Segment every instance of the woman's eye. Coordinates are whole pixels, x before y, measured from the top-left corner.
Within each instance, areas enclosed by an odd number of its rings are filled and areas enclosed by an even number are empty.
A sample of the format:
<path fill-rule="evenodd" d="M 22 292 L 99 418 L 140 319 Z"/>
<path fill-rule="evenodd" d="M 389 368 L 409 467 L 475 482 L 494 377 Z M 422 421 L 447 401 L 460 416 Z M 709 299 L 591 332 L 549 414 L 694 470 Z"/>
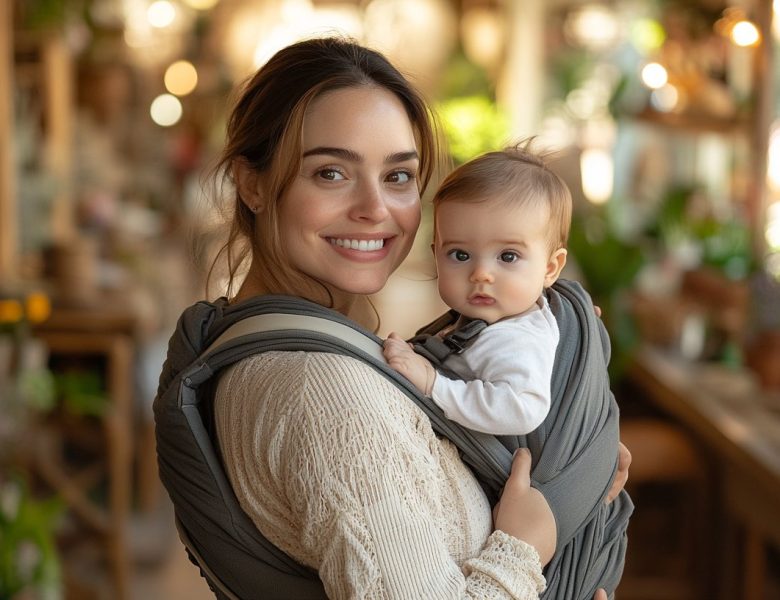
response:
<path fill-rule="evenodd" d="M 520 259 L 517 253 L 508 251 L 501 253 L 500 258 L 501 261 L 507 263 L 513 263 Z"/>
<path fill-rule="evenodd" d="M 469 260 L 470 256 L 468 252 L 459 249 L 455 249 L 448 252 L 448 256 L 454 260 L 458 262 L 464 262 Z"/>
<path fill-rule="evenodd" d="M 387 181 L 391 183 L 395 183 L 402 184 L 410 182 L 414 179 L 414 174 L 408 171 L 397 171 L 390 173 L 387 177 Z"/>
<path fill-rule="evenodd" d="M 345 179 L 345 176 L 339 171 L 335 169 L 329 168 L 318 170 L 317 175 L 321 178 L 330 181 L 336 181 Z"/>

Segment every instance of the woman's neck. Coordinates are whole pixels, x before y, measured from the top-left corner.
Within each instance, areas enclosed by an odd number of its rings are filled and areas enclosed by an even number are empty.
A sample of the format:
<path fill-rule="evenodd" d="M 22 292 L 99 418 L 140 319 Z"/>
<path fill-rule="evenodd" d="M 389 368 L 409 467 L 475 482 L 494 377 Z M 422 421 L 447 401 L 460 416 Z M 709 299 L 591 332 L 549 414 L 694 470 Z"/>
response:
<path fill-rule="evenodd" d="M 307 290 L 289 291 L 272 290 L 270 286 L 265 285 L 260 277 L 253 276 L 254 269 L 250 268 L 249 273 L 241 285 L 236 295 L 231 299 L 232 303 L 240 302 L 258 296 L 279 293 L 298 296 L 334 310 L 357 322 L 366 329 L 373 330 L 378 326 L 378 319 L 376 312 L 367 296 L 348 293 L 328 288 L 328 292 L 318 284 L 312 284 Z"/>

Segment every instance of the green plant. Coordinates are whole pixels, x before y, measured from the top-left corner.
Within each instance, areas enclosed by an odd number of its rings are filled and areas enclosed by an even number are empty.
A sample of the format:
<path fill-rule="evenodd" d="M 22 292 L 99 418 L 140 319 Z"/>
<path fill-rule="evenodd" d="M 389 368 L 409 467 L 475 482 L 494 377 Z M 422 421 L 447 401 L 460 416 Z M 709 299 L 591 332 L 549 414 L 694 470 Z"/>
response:
<path fill-rule="evenodd" d="M 65 410 L 71 414 L 79 416 L 99 416 L 103 415 L 108 405 L 108 400 L 99 372 L 75 370 L 61 373 L 54 375 L 57 395 L 60 399 Z"/>
<path fill-rule="evenodd" d="M 751 248 L 751 238 L 749 226 L 736 215 L 718 218 L 714 215 L 708 199 L 698 185 L 671 186 L 664 195 L 656 220 L 647 229 L 648 236 L 656 241 L 662 251 L 668 251 L 678 244 L 686 242 L 691 243 L 697 248 L 702 265 L 715 268 L 728 278 L 734 280 L 746 278 L 756 267 Z"/>
<path fill-rule="evenodd" d="M 630 289 L 646 260 L 640 247 L 623 241 L 614 234 L 604 212 L 594 211 L 586 216 L 576 214 L 573 220 L 568 243 L 569 250 L 585 281 L 586 288 L 596 304 L 602 309 L 602 318 L 610 335 L 612 350 L 609 368 L 613 384 L 622 377 L 633 347 L 637 341 L 636 329 L 623 301 L 626 291 Z"/>
<path fill-rule="evenodd" d="M 42 600 L 54 600 L 62 598 L 62 579 L 59 559 L 54 539 L 56 523 L 63 510 L 61 501 L 55 498 L 40 500 L 32 498 L 26 485 L 21 479 L 0 480 L 0 600 L 11 600 L 24 592 Z"/>
<path fill-rule="evenodd" d="M 440 103 L 437 108 L 448 144 L 448 148 L 455 162 L 460 164 L 482 153 L 499 149 L 507 144 L 508 118 L 489 97 L 481 95 L 451 98 Z"/>

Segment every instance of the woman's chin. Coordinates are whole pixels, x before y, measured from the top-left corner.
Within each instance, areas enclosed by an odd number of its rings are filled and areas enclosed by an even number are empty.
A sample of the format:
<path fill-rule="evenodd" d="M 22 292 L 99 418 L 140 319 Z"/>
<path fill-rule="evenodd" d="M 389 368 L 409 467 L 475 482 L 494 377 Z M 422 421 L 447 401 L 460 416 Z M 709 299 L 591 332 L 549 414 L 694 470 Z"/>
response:
<path fill-rule="evenodd" d="M 381 291 L 387 283 L 388 278 L 381 277 L 379 278 L 369 278 L 365 279 L 357 278 L 347 281 L 338 282 L 334 287 L 344 294 L 364 296 L 375 294 Z"/>

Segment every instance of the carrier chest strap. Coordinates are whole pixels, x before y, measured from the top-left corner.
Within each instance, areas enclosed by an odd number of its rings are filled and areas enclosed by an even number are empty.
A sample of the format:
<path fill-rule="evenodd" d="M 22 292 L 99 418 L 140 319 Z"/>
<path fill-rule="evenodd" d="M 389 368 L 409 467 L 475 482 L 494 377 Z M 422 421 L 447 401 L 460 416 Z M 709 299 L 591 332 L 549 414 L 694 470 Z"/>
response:
<path fill-rule="evenodd" d="M 475 319 L 456 329 L 443 337 L 430 334 L 419 334 L 410 340 L 416 352 L 430 361 L 435 365 L 440 366 L 452 354 L 459 354 L 472 343 L 474 339 L 487 325 L 486 321 Z"/>

